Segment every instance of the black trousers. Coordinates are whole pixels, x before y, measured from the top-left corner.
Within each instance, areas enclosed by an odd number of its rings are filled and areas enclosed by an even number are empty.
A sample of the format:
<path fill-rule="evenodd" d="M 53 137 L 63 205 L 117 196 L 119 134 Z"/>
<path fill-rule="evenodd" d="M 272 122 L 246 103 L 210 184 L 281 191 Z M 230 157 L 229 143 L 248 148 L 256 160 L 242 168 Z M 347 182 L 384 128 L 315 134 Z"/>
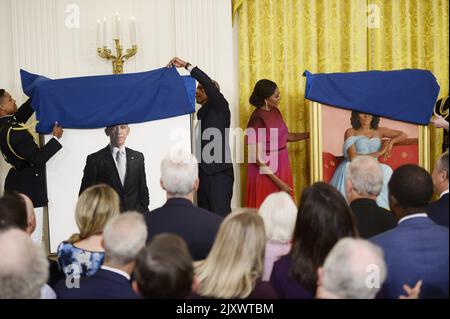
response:
<path fill-rule="evenodd" d="M 199 169 L 199 177 L 200 183 L 197 195 L 197 200 L 198 206 L 218 214 L 224 217 L 231 212 L 231 201 L 233 193 L 234 173 L 232 168 L 208 176 L 203 170 Z"/>

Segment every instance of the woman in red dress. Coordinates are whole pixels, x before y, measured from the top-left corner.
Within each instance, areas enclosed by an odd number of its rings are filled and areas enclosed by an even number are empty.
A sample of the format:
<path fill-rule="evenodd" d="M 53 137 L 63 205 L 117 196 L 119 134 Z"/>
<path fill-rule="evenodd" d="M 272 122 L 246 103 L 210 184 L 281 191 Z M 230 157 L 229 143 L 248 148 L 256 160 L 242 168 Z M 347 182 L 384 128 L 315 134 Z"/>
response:
<path fill-rule="evenodd" d="M 247 171 L 246 207 L 253 207 L 258 208 L 266 197 L 273 192 L 284 191 L 293 196 L 293 179 L 288 155 L 287 142 L 293 142 L 303 140 L 309 138 L 309 133 L 290 133 L 283 119 L 278 107 L 281 98 L 279 90 L 275 82 L 265 79 L 257 81 L 249 102 L 257 108 L 251 115 L 247 126 L 246 135 L 246 143 L 248 144 L 249 156 Z"/>

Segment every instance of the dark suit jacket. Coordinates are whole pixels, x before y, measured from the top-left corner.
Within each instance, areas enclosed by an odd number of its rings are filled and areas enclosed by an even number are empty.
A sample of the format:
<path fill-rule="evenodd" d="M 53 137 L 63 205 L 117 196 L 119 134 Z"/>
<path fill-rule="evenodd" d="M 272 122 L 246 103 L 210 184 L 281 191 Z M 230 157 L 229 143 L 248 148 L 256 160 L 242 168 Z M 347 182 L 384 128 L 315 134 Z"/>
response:
<path fill-rule="evenodd" d="M 397 226 L 397 220 L 393 213 L 377 205 L 376 201 L 370 199 L 362 198 L 353 201 L 350 205 L 350 207 L 353 212 L 355 216 L 357 225 L 359 232 L 360 237 L 365 238 L 369 238 L 379 234 L 393 228 Z"/>
<path fill-rule="evenodd" d="M 397 299 L 400 295 L 404 294 L 403 283 L 413 287 L 419 279 L 424 281 L 421 290 L 420 298 L 448 298 L 449 294 L 449 232 L 448 228 L 435 224 L 432 220 L 426 217 L 413 217 L 413 218 L 403 221 L 395 228 L 372 238 L 371 241 L 382 248 L 384 252 L 387 269 L 387 278 L 382 290 L 382 294 L 387 298 Z"/>
<path fill-rule="evenodd" d="M 429 218 L 433 220 L 436 223 L 443 226 L 448 227 L 449 227 L 449 195 L 448 193 L 444 195 L 438 200 L 429 204 L 429 206 L 427 210 Z"/>
<path fill-rule="evenodd" d="M 140 297 L 134 293 L 131 287 L 131 282 L 123 276 L 114 272 L 100 268 L 95 274 L 89 277 L 81 277 L 80 282 L 80 288 L 66 288 L 65 279 L 58 282 L 55 287 L 55 291 L 58 299 L 139 299 Z"/>
<path fill-rule="evenodd" d="M 156 209 L 145 215 L 145 218 L 148 230 L 148 235 L 147 239 L 148 243 L 155 235 L 162 233 L 173 233 L 182 237 L 186 242 L 189 248 L 191 254 L 194 260 L 200 260 L 206 258 L 210 250 L 221 222 L 222 222 L 222 217 L 206 210 L 195 206 L 188 200 L 180 198 L 173 198 L 168 200 L 162 207 Z"/>
<path fill-rule="evenodd" d="M 111 152 L 109 145 L 95 153 L 88 155 L 80 190 L 80 194 L 87 188 L 93 185 L 103 183 L 108 185 L 115 189 L 120 198 L 121 212 L 126 211 L 133 210 L 144 213 L 148 212 L 149 196 L 146 180 L 144 157 L 142 153 L 126 148 L 126 173 L 124 185 L 123 187 L 113 158 Z"/>
<path fill-rule="evenodd" d="M 63 147 L 54 137 L 40 149 L 28 130 L 9 130 L 10 127 L 15 128 L 20 128 L 19 123 L 24 123 L 30 118 L 34 111 L 31 106 L 31 99 L 21 106 L 15 114 L 1 119 L 0 134 L 0 147 L 6 161 L 13 166 L 9 171 L 5 181 L 5 190 L 10 191 L 16 191 L 27 195 L 32 200 L 34 207 L 39 207 L 46 206 L 48 202 L 47 193 L 45 167 L 46 162 Z M 10 148 L 7 141 L 9 132 L 9 143 L 13 151 Z"/>
<path fill-rule="evenodd" d="M 217 145 L 221 145 L 221 151 L 220 162 L 205 163 L 200 157 L 198 158 L 200 162 L 199 168 L 203 170 L 207 175 L 211 175 L 221 171 L 233 168 L 231 160 L 231 154 L 229 144 L 225 137 L 228 136 L 225 130 L 230 128 L 230 112 L 228 102 L 216 87 L 210 78 L 201 70 L 197 67 L 194 67 L 191 74 L 203 87 L 208 99 L 207 103 L 200 108 L 197 113 L 198 120 L 201 120 L 201 135 L 206 129 L 215 128 L 219 130 L 221 134 L 221 142 Z M 212 141 L 209 140 L 201 140 L 201 150 Z M 210 155 L 214 158 L 214 148 Z M 212 139 L 214 137 L 207 137 Z"/>

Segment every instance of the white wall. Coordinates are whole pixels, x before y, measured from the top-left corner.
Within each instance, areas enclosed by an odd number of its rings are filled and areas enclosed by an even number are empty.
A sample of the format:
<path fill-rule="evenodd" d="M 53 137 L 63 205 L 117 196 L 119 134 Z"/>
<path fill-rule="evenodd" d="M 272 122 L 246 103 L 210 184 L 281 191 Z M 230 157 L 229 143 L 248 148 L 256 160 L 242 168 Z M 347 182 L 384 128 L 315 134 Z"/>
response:
<path fill-rule="evenodd" d="M 108 18 L 109 47 L 112 43 L 112 20 L 116 11 L 121 15 L 124 47 L 130 47 L 129 26 L 129 17 L 135 16 L 139 53 L 125 64 L 125 73 L 138 72 L 162 67 L 174 56 L 178 56 L 200 67 L 212 77 L 220 83 L 222 91 L 230 103 L 232 114 L 232 126 L 238 125 L 238 101 L 235 38 L 231 23 L 231 0 L 40 0 L 0 0 L 0 37 L 2 41 L 2 49 L 0 53 L 1 70 L 0 75 L 0 86 L 10 91 L 19 103 L 24 102 L 26 98 L 22 93 L 19 75 L 20 68 L 53 78 L 106 74 L 111 74 L 112 70 L 111 63 L 98 57 L 96 53 L 97 38 L 96 37 L 97 19 Z M 232 206 L 236 207 L 240 201 L 239 173 L 237 165 L 235 174 L 236 180 Z M 2 190 L 8 167 L 4 162 L 0 162 L 0 185 Z M 79 26 L 72 27 L 68 21 L 79 8 Z"/>

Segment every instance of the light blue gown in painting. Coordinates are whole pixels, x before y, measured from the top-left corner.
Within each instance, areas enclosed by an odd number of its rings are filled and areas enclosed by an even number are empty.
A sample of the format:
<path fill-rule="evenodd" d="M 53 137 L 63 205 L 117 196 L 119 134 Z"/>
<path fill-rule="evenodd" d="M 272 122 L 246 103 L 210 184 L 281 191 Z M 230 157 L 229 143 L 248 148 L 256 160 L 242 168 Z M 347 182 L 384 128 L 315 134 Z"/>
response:
<path fill-rule="evenodd" d="M 382 144 L 381 139 L 376 137 L 372 138 L 362 135 L 352 136 L 346 139 L 344 143 L 343 152 L 345 159 L 341 163 L 336 170 L 330 183 L 340 191 L 346 199 L 346 193 L 345 189 L 346 185 L 346 179 L 347 167 L 350 162 L 347 150 L 353 145 L 355 145 L 357 154 L 362 155 L 378 152 L 381 148 Z M 384 208 L 389 209 L 388 194 L 388 189 L 387 185 L 392 174 L 392 170 L 387 164 L 380 164 L 383 172 L 383 183 L 382 190 L 376 201 L 379 206 Z"/>

